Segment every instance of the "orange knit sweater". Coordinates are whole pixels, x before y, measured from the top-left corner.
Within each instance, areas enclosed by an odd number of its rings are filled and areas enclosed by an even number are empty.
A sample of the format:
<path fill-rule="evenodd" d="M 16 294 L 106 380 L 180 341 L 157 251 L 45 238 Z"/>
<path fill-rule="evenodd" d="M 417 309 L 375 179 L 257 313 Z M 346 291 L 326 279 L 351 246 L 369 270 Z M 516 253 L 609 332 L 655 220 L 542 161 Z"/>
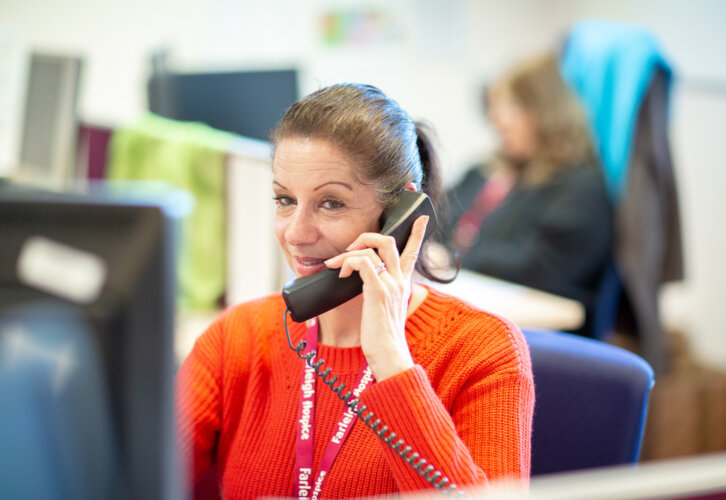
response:
<path fill-rule="evenodd" d="M 360 399 L 402 439 L 462 489 L 467 485 L 482 485 L 495 478 L 515 479 L 527 484 L 530 466 L 530 441 L 534 396 L 529 351 L 518 328 L 504 319 L 481 311 L 431 288 L 426 299 L 407 320 L 406 332 L 415 367 L 366 389 Z M 177 380 L 180 441 L 183 454 L 193 466 L 193 479 L 198 480 L 210 467 L 217 465 L 224 498 L 249 498 L 292 495 L 299 391 L 303 362 L 287 345 L 283 324 L 284 304 L 279 294 L 229 308 L 199 339 L 181 368 Z M 330 472 L 321 495 L 326 498 L 360 497 L 431 488 L 430 484 L 377 437 L 362 421 L 356 421 Z M 318 381 L 314 434 L 314 478 L 320 461 L 344 408 L 343 402 L 324 384 Z M 319 354 L 348 387 L 352 386 L 365 359 L 360 348 L 339 348 L 319 344 Z M 288 321 L 294 346 L 305 336 L 305 325 Z"/>

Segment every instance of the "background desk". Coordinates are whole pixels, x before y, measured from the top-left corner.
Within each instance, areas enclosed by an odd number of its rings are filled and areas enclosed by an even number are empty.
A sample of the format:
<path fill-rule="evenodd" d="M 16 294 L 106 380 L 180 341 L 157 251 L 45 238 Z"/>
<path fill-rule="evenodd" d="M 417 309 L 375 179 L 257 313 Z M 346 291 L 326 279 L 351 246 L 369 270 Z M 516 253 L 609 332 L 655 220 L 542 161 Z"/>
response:
<path fill-rule="evenodd" d="M 432 287 L 459 298 L 483 310 L 506 317 L 521 327 L 561 330 L 570 330 L 578 328 L 583 324 L 585 317 L 583 305 L 576 301 L 513 283 L 496 279 L 485 275 L 462 269 L 456 279 L 450 284 L 429 283 Z"/>
<path fill-rule="evenodd" d="M 497 314 L 512 320 L 520 327 L 567 330 L 579 327 L 584 320 L 584 308 L 579 302 L 523 286 L 493 278 L 466 270 L 461 270 L 456 280 L 449 284 L 429 283 L 432 287 L 459 298 L 483 310 Z M 194 312 L 180 312 L 177 317 L 175 348 L 175 356 L 180 361 L 189 353 L 196 339 L 221 311 Z"/>

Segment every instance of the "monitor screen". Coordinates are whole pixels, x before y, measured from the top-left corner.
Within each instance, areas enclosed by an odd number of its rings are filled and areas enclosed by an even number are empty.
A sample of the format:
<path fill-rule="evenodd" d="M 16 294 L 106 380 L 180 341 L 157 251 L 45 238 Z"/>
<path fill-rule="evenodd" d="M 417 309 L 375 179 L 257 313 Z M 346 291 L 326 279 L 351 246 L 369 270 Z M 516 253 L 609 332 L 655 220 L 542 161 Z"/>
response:
<path fill-rule="evenodd" d="M 297 100 L 297 72 L 293 70 L 272 70 L 208 73 L 177 73 L 161 72 L 152 76 L 148 85 L 149 110 L 164 117 L 185 121 L 199 121 L 218 129 L 261 140 L 268 140 L 270 132 L 287 108 Z"/>
<path fill-rule="evenodd" d="M 176 466 L 173 409 L 173 333 L 175 278 L 172 246 L 174 226 L 163 206 L 101 197 L 0 189 L 0 398 L 15 401 L 0 418 L 0 463 L 4 463 L 0 477 L 0 498 L 178 498 L 179 479 Z M 48 497 L 39 487 L 49 487 Z"/>

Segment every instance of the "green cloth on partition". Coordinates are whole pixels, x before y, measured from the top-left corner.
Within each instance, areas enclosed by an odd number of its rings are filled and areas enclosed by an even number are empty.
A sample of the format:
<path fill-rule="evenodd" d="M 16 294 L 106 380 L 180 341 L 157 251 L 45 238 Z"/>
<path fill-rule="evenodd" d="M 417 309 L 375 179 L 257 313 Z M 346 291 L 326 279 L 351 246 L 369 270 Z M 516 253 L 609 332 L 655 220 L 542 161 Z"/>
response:
<path fill-rule="evenodd" d="M 217 130 L 200 123 L 180 122 L 148 114 L 136 123 L 118 129 L 113 133 L 107 177 L 114 180 L 162 180 L 191 193 L 195 200 L 194 209 L 182 225 L 181 244 L 178 251 L 178 283 L 180 307 L 191 309 L 215 308 L 226 287 L 226 228 L 225 205 L 225 159 L 235 135 Z"/>

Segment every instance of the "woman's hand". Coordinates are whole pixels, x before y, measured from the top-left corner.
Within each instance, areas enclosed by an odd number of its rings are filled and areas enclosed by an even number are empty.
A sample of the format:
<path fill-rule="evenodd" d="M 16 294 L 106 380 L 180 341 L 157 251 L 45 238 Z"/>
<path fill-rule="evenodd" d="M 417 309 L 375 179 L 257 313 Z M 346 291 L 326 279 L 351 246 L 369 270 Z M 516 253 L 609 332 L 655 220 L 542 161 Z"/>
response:
<path fill-rule="evenodd" d="M 347 277 L 355 271 L 359 272 L 363 282 L 363 304 L 361 324 L 361 347 L 375 377 L 379 381 L 404 371 L 414 366 L 405 335 L 405 325 L 409 299 L 411 295 L 412 275 L 424 237 L 429 216 L 421 216 L 414 223 L 411 234 L 400 257 L 393 237 L 374 233 L 363 233 L 347 248 L 345 253 L 328 260 L 325 264 L 330 268 L 340 268 L 340 278 Z"/>

